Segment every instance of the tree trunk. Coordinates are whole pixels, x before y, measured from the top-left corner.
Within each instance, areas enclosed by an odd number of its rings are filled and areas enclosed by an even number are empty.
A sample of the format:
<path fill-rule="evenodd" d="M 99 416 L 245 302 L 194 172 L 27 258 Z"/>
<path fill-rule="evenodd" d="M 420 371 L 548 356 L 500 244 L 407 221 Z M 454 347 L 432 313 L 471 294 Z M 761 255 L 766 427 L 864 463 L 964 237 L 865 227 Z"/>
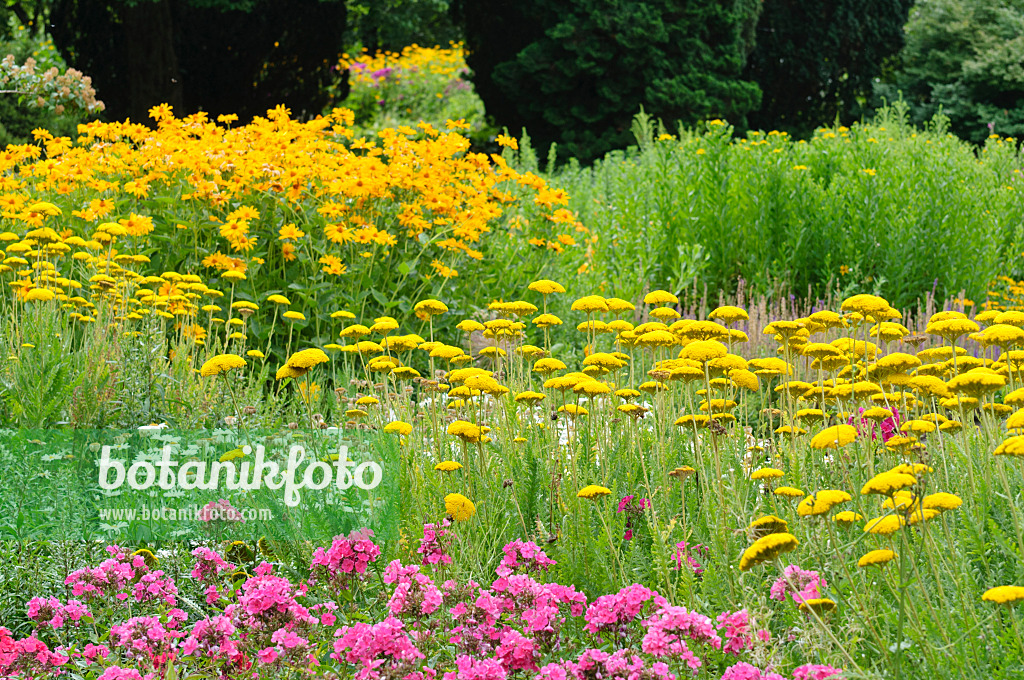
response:
<path fill-rule="evenodd" d="M 173 31 L 170 0 L 158 0 L 154 2 L 142 2 L 132 5 L 125 5 L 122 10 L 123 41 L 128 69 L 128 85 L 130 93 L 129 115 L 134 122 L 148 123 L 148 112 L 151 107 L 163 103 L 172 105 L 178 115 L 183 114 L 183 94 L 178 59 L 174 48 Z"/>

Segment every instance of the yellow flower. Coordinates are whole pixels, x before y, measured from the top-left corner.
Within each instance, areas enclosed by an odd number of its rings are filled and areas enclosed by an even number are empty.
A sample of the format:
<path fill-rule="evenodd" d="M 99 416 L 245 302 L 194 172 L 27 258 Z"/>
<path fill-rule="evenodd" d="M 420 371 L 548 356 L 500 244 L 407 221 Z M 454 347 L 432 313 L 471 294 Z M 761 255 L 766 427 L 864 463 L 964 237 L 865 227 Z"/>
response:
<path fill-rule="evenodd" d="M 457 493 L 451 493 L 446 496 L 444 500 L 447 513 L 456 521 L 462 522 L 467 521 L 475 515 L 476 511 L 475 505 L 468 498 L 461 494 Z"/>
<path fill-rule="evenodd" d="M 875 494 L 891 496 L 900 490 L 913 485 L 917 483 L 917 479 L 913 476 L 908 474 L 896 472 L 884 472 L 877 475 L 864 484 L 861 490 L 861 495 Z"/>
<path fill-rule="evenodd" d="M 868 552 L 859 559 L 857 564 L 860 568 L 876 565 L 880 566 L 885 564 L 892 560 L 897 556 L 894 551 L 886 549 L 881 549 Z"/>
<path fill-rule="evenodd" d="M 956 509 L 962 506 L 962 500 L 956 495 L 944 492 L 925 495 L 921 503 L 923 509 L 933 509 L 941 511 L 952 510 Z"/>
<path fill-rule="evenodd" d="M 800 611 L 809 612 L 813 611 L 818 614 L 830 612 L 836 608 L 836 604 L 833 600 L 826 598 L 814 598 L 802 601 L 799 607 Z"/>
<path fill-rule="evenodd" d="M 267 301 L 275 304 L 284 305 L 291 305 L 290 301 L 285 296 L 278 294 L 273 294 L 268 297 Z"/>
<path fill-rule="evenodd" d="M 982 600 L 1000 604 L 1005 604 L 1010 605 L 1024 599 L 1024 587 L 1008 585 L 991 588 L 982 595 Z"/>
<path fill-rule="evenodd" d="M 833 516 L 833 521 L 839 524 L 849 526 L 858 521 L 860 521 L 864 518 L 860 514 L 852 511 L 842 511 Z"/>
<path fill-rule="evenodd" d="M 408 436 L 412 431 L 412 425 L 403 421 L 392 421 L 383 428 L 383 431 L 387 433 L 397 433 L 402 436 Z"/>
<path fill-rule="evenodd" d="M 458 437 L 468 443 L 479 443 L 483 434 L 480 427 L 467 421 L 457 420 L 448 425 L 447 434 Z"/>
<path fill-rule="evenodd" d="M 794 499 L 804 496 L 804 492 L 798 488 L 786 486 L 782 486 L 777 488 L 772 492 L 776 495 L 787 498 Z"/>
<path fill-rule="evenodd" d="M 586 499 L 594 499 L 601 496 L 609 495 L 611 492 L 608 488 L 598 485 L 587 485 L 578 492 L 577 496 Z"/>
<path fill-rule="evenodd" d="M 791 533 L 773 533 L 760 538 L 743 553 L 739 565 L 740 571 L 746 571 L 760 563 L 774 559 L 784 552 L 792 551 L 798 546 L 799 542 Z"/>
<path fill-rule="evenodd" d="M 821 490 L 814 494 L 807 496 L 797 507 L 798 515 L 804 517 L 821 515 L 830 511 L 836 504 L 853 500 L 849 493 L 839 490 Z"/>
<path fill-rule="evenodd" d="M 216 376 L 235 368 L 242 368 L 246 366 L 245 360 L 240 356 L 233 354 L 222 354 L 213 357 L 205 362 L 200 369 L 200 374 L 204 377 Z"/>
<path fill-rule="evenodd" d="M 282 314 L 282 317 L 294 321 L 305 321 L 306 319 L 304 315 L 300 312 L 294 311 L 287 311 Z"/>
<path fill-rule="evenodd" d="M 55 295 L 53 291 L 45 288 L 33 288 L 24 294 L 24 300 L 27 302 L 35 301 L 36 302 L 47 302 L 55 299 Z"/>
<path fill-rule="evenodd" d="M 546 295 L 554 293 L 564 293 L 565 291 L 563 286 L 553 281 L 547 280 L 538 280 L 529 284 L 528 289 L 532 291 L 541 293 L 542 295 Z"/>
<path fill-rule="evenodd" d="M 764 536 L 769 534 L 784 533 L 788 532 L 788 524 L 785 520 L 773 515 L 766 515 L 752 521 L 747 527 L 751 531 L 753 536 L 757 537 Z"/>
<path fill-rule="evenodd" d="M 774 479 L 782 477 L 784 475 L 783 471 L 773 468 L 761 468 L 751 473 L 750 478 L 751 480 Z"/>
<path fill-rule="evenodd" d="M 644 304 L 651 305 L 657 305 L 678 304 L 679 302 L 678 298 L 674 295 L 664 290 L 655 290 L 646 294 L 644 298 Z"/>
<path fill-rule="evenodd" d="M 864 533 L 872 533 L 882 535 L 890 535 L 906 524 L 905 520 L 902 516 L 894 515 L 889 515 L 877 518 L 868 521 L 864 529 Z"/>
<path fill-rule="evenodd" d="M 257 349 L 249 350 L 246 353 L 249 357 L 261 359 L 266 357 L 263 352 Z"/>
<path fill-rule="evenodd" d="M 811 439 L 811 446 L 816 449 L 835 448 L 841 448 L 847 445 L 856 439 L 857 435 L 857 431 L 855 427 L 845 424 L 840 424 L 826 429 L 820 432 Z"/>
<path fill-rule="evenodd" d="M 448 473 L 459 470 L 463 467 L 460 463 L 453 461 L 443 461 L 434 466 L 434 470 Z"/>
<path fill-rule="evenodd" d="M 444 303 L 437 300 L 429 299 L 418 302 L 414 307 L 414 312 L 419 316 L 424 316 L 428 317 L 443 314 L 450 310 Z"/>
<path fill-rule="evenodd" d="M 329 358 L 322 350 L 315 348 L 311 348 L 294 353 L 287 361 L 286 364 L 294 369 L 307 370 L 319 364 L 328 362 Z"/>
<path fill-rule="evenodd" d="M 590 295 L 578 299 L 571 304 L 571 311 L 581 311 L 589 314 L 609 311 L 606 300 L 602 296 L 596 295 Z"/>

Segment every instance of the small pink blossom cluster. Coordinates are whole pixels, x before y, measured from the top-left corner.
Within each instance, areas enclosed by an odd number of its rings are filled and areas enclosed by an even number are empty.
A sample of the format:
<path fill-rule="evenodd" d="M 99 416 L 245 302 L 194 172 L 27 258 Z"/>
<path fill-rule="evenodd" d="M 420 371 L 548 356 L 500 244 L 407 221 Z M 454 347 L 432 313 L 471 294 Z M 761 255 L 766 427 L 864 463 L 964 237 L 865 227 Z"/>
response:
<path fill-rule="evenodd" d="M 695 578 L 701 578 L 704 572 L 704 566 L 696 557 L 706 558 L 709 551 L 707 547 L 701 544 L 690 545 L 685 541 L 676 544 L 674 553 L 672 558 L 675 563 L 675 570 L 682 570 L 684 563 L 693 574 Z"/>
<path fill-rule="evenodd" d="M 147 572 L 148 568 L 142 556 L 130 557 L 125 550 L 116 545 L 111 545 L 105 549 L 112 557 L 103 561 L 98 567 L 78 569 L 69 574 L 65 581 L 65 585 L 70 586 L 73 596 L 90 598 L 107 595 L 112 595 L 123 601 L 129 597 L 127 593 L 121 592 L 126 585 L 134 581 L 137 574 Z"/>
<path fill-rule="evenodd" d="M 5 627 L 0 627 L 0 677 L 14 677 L 37 678 L 55 676 L 62 673 L 62 668 L 70 660 L 68 656 L 52 652 L 46 644 L 33 635 L 16 641 L 12 638 L 10 630 Z"/>
<path fill-rule="evenodd" d="M 720 680 L 786 680 L 784 677 L 774 672 L 767 671 L 763 671 L 757 667 L 745 662 L 741 662 L 725 670 Z"/>
<path fill-rule="evenodd" d="M 827 680 L 842 673 L 842 669 L 820 664 L 807 664 L 794 669 L 793 680 Z"/>
<path fill-rule="evenodd" d="M 538 571 L 545 571 L 550 567 L 556 565 L 555 561 L 547 557 L 543 550 L 533 542 L 516 540 L 505 545 L 503 549 L 504 556 L 496 571 L 499 577 L 507 577 L 514 573 L 530 573 Z"/>
<path fill-rule="evenodd" d="M 622 589 L 617 593 L 600 596 L 588 607 L 584 617 L 587 623 L 585 627 L 588 632 L 595 634 L 610 633 L 615 637 L 625 637 L 628 633 L 625 629 L 639 617 L 645 608 L 656 610 L 666 606 L 667 602 L 660 594 L 639 584 L 633 584 Z"/>
<path fill-rule="evenodd" d="M 333 646 L 334 652 L 330 655 L 333 659 L 360 666 L 354 680 L 375 680 L 384 676 L 391 678 L 405 677 L 419 669 L 417 660 L 425 658 L 423 653 L 416 647 L 403 622 L 393 617 L 389 617 L 376 624 L 359 623 L 341 628 L 335 633 L 336 637 Z"/>
<path fill-rule="evenodd" d="M 386 584 L 397 584 L 388 604 L 391 614 L 399 618 L 417 618 L 432 614 L 442 605 L 443 595 L 431 578 L 421 573 L 419 565 L 404 566 L 396 558 L 385 569 L 383 579 Z"/>
<path fill-rule="evenodd" d="M 196 621 L 189 635 L 180 646 L 181 654 L 185 656 L 200 654 L 216 660 L 223 659 L 234 659 L 239 655 L 238 644 L 234 637 L 236 630 L 235 626 L 229 617 L 222 615 L 218 615 L 213 617 Z"/>
<path fill-rule="evenodd" d="M 191 571 L 191 577 L 207 585 L 205 592 L 206 602 L 211 605 L 221 598 L 222 585 L 220 581 L 220 575 L 234 571 L 237 565 L 225 561 L 219 553 L 207 547 L 199 547 L 192 551 L 192 555 L 197 560 Z"/>
<path fill-rule="evenodd" d="M 464 655 L 456 658 L 456 670 L 444 674 L 443 680 L 505 680 L 507 673 L 501 662 L 496 659 L 478 659 Z"/>
<path fill-rule="evenodd" d="M 646 629 L 641 648 L 645 652 L 657 658 L 677 659 L 684 662 L 695 674 L 702 665 L 702 660 L 689 649 L 686 640 L 708 645 L 714 649 L 721 649 L 722 641 L 715 629 L 713 621 L 708 617 L 680 606 L 663 606 L 645 623 Z"/>
<path fill-rule="evenodd" d="M 422 565 L 441 564 L 452 564 L 452 558 L 449 552 L 450 543 L 453 535 L 450 529 L 451 520 L 446 517 L 440 524 L 426 523 L 423 528 L 423 537 L 417 552 L 423 556 Z"/>
<path fill-rule="evenodd" d="M 749 615 L 746 608 L 732 613 L 724 612 L 718 616 L 716 620 L 725 640 L 721 651 L 738 656 L 742 652 L 753 649 L 756 641 L 767 643 L 771 637 L 769 631 L 762 629 L 753 632 L 750 624 Z"/>
<path fill-rule="evenodd" d="M 124 668 L 116 665 L 107 668 L 96 680 L 143 680 L 143 677 L 137 670 Z"/>
<path fill-rule="evenodd" d="M 164 617 L 156 616 L 147 616 L 133 617 L 121 624 L 116 624 L 110 627 L 110 637 L 112 645 L 124 650 L 125 655 L 136 663 L 148 664 L 155 669 L 163 666 L 173 659 L 177 646 L 177 640 L 186 636 L 178 627 L 188 618 L 185 612 L 179 609 L 170 609 Z"/>
<path fill-rule="evenodd" d="M 192 578 L 204 583 L 215 581 L 221 574 L 232 571 L 237 567 L 233 564 L 226 562 L 218 552 L 206 547 L 199 547 L 192 551 L 191 555 L 197 560 L 190 574 Z"/>
<path fill-rule="evenodd" d="M 803 569 L 796 565 L 790 565 L 785 568 L 782 576 L 773 583 L 770 590 L 770 598 L 781 602 L 785 601 L 788 595 L 792 595 L 793 600 L 798 605 L 809 599 L 816 599 L 822 597 L 821 591 L 827 587 L 826 583 L 817 571 Z"/>
<path fill-rule="evenodd" d="M 542 668 L 536 680 L 593 680 L 597 678 L 604 680 L 675 680 L 676 676 L 670 672 L 666 663 L 658 661 L 648 667 L 640 656 L 623 649 L 611 653 L 597 649 L 587 649 L 578 657 L 577 661 L 567 661 L 549 664 Z"/>
<path fill-rule="evenodd" d="M 347 589 L 352 581 L 365 573 L 368 565 L 379 558 L 382 550 L 372 540 L 373 532 L 367 529 L 351 532 L 348 537 L 336 536 L 327 551 L 319 547 L 314 553 L 310 569 L 310 584 L 322 581 L 337 589 Z"/>
<path fill-rule="evenodd" d="M 899 411 L 894 407 L 889 407 L 893 414 L 879 423 L 877 427 L 881 434 L 883 441 L 886 442 L 893 436 L 898 435 L 900 431 L 901 417 Z M 876 438 L 875 425 L 873 421 L 869 421 L 857 416 L 851 415 L 847 424 L 856 426 L 860 435 L 866 435 L 870 432 L 872 440 Z M 858 415 L 862 415 L 865 411 L 865 408 L 860 407 Z"/>
<path fill-rule="evenodd" d="M 77 624 L 84 618 L 91 616 L 88 607 L 78 600 L 69 600 L 67 604 L 62 604 L 55 596 L 47 599 L 36 597 L 30 600 L 27 605 L 27 617 L 37 622 L 39 628 L 49 627 L 53 629 L 60 629 L 68 619 Z"/>
<path fill-rule="evenodd" d="M 176 598 L 178 591 L 174 580 L 166 576 L 162 570 L 155 570 L 141 575 L 133 588 L 133 595 L 137 602 L 161 601 L 172 607 L 176 605 Z"/>
<path fill-rule="evenodd" d="M 651 507 L 650 499 L 642 498 L 634 503 L 635 495 L 628 495 L 619 500 L 617 512 L 621 514 L 625 512 L 627 516 L 624 536 L 623 540 L 628 541 L 633 539 L 633 521 L 635 516 L 639 516 L 643 510 Z"/>
<path fill-rule="evenodd" d="M 308 625 L 318 623 L 306 608 L 295 599 L 306 594 L 306 585 L 294 586 L 288 579 L 273 575 L 273 566 L 264 561 L 254 569 L 255 574 L 243 583 L 237 604 L 229 605 L 225 610 L 225 615 L 234 616 L 247 628 L 262 631 L 275 631 L 281 628 L 302 624 Z"/>

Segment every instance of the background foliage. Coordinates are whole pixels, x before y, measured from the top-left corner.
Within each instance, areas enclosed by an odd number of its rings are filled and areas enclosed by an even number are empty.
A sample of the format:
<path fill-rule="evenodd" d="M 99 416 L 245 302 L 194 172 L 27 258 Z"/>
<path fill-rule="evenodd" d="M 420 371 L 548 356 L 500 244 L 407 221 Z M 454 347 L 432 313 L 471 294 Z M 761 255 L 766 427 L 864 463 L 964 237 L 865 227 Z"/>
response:
<path fill-rule="evenodd" d="M 891 81 L 879 88 L 879 93 L 891 98 L 901 91 L 911 105 L 915 121 L 924 121 L 939 111 L 949 118 L 952 131 L 963 138 L 979 144 L 990 134 L 1020 136 L 1024 128 L 1024 3 L 1019 0 L 930 0 L 915 5 L 906 28 L 906 46 L 901 55 L 901 64 Z"/>

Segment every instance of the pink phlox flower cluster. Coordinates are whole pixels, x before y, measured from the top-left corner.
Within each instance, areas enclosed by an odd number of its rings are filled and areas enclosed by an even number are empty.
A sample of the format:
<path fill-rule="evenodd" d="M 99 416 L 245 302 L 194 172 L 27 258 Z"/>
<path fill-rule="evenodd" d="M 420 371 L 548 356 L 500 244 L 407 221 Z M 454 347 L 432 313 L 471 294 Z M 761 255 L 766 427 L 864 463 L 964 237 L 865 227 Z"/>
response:
<path fill-rule="evenodd" d="M 52 652 L 46 644 L 33 635 L 16 641 L 11 636 L 10 630 L 5 627 L 0 627 L 0 677 L 16 677 L 37 678 L 60 674 L 63 666 L 71 659 L 67 656 Z"/>
<path fill-rule="evenodd" d="M 482 659 L 477 659 L 463 654 L 456 659 L 456 670 L 444 673 L 443 680 L 505 680 L 507 674 L 501 662 L 494 658 Z"/>
<path fill-rule="evenodd" d="M 315 624 L 317 621 L 304 606 L 298 603 L 296 598 L 305 595 L 306 587 L 302 585 L 296 587 L 288 579 L 272 575 L 272 566 L 264 561 L 255 570 L 255 575 L 246 580 L 238 597 L 238 607 L 246 616 L 241 619 L 243 625 L 254 628 L 278 628 L 298 623 Z M 230 613 L 233 614 L 237 611 L 233 606 Z"/>
<path fill-rule="evenodd" d="M 768 671 L 763 671 L 757 667 L 745 662 L 741 662 L 727 669 L 721 677 L 721 680 L 786 680 L 784 677 L 776 673 Z"/>
<path fill-rule="evenodd" d="M 453 534 L 449 528 L 452 522 L 447 517 L 438 525 L 428 523 L 424 524 L 422 537 L 417 553 L 423 555 L 422 565 L 437 564 L 452 564 L 452 558 L 448 551 Z"/>
<path fill-rule="evenodd" d="M 348 588 L 350 581 L 365 573 L 368 565 L 379 558 L 382 550 L 372 540 L 373 532 L 367 529 L 352 532 L 348 537 L 336 535 L 329 549 L 318 548 L 314 553 L 310 569 L 310 584 L 323 579 L 334 587 L 343 589 Z"/>
<path fill-rule="evenodd" d="M 770 632 L 763 629 L 752 631 L 748 613 L 745 608 L 732 613 L 724 612 L 717 617 L 718 628 L 723 631 L 725 641 L 721 651 L 738 656 L 741 652 L 753 649 L 755 641 L 766 642 L 770 640 Z"/>
<path fill-rule="evenodd" d="M 610 632 L 616 635 L 626 634 L 625 627 L 636 620 L 647 605 L 651 610 L 665 607 L 668 603 L 660 594 L 639 584 L 633 584 L 622 589 L 617 593 L 600 596 L 588 607 L 584 617 L 587 623 L 585 627 L 588 632 L 595 634 Z"/>
<path fill-rule="evenodd" d="M 66 605 L 61 603 L 57 598 L 53 597 L 46 599 L 34 596 L 27 604 L 27 616 L 36 622 L 40 628 L 49 626 L 54 629 L 60 629 L 68 619 L 77 624 L 83 618 L 92 616 L 88 607 L 80 601 L 72 599 Z"/>
<path fill-rule="evenodd" d="M 790 565 L 785 568 L 782 576 L 773 583 L 770 590 L 770 598 L 782 602 L 791 594 L 794 601 L 798 605 L 807 600 L 821 598 L 821 591 L 827 587 L 826 582 L 817 571 L 803 569 L 796 565 Z"/>
<path fill-rule="evenodd" d="M 536 656 L 538 652 L 537 645 L 532 639 L 526 637 L 516 630 L 510 629 L 503 632 L 499 644 L 495 652 L 495 657 L 499 660 L 506 671 L 525 670 L 538 671 L 539 669 L 536 663 Z"/>
<path fill-rule="evenodd" d="M 582 653 L 576 663 L 567 662 L 565 665 L 569 675 L 577 680 L 592 680 L 596 678 L 603 680 L 675 680 L 676 676 L 670 672 L 667 663 L 657 661 L 648 668 L 642 658 L 624 649 L 611 653 L 596 649 L 588 649 Z"/>
<path fill-rule="evenodd" d="M 530 633 L 546 632 L 553 633 L 564 620 L 560 610 L 560 605 L 567 605 L 572 616 L 578 616 L 583 613 L 587 597 L 573 587 L 556 584 L 541 584 L 527 575 L 513 575 L 508 577 L 501 577 L 492 584 L 493 591 L 504 597 L 504 608 L 514 615 L 518 615 L 525 624 L 524 631 Z"/>
<path fill-rule="evenodd" d="M 335 632 L 336 639 L 333 645 L 334 652 L 330 655 L 332 659 L 362 666 L 355 676 L 355 680 L 370 680 L 378 678 L 386 671 L 405 670 L 412 673 L 414 662 L 425 657 L 416 647 L 405 629 L 403 622 L 393 617 L 375 624 L 357 623 L 352 626 L 346 626 Z M 388 672 L 387 677 L 402 677 L 399 673 Z M 381 668 L 386 665 L 390 668 Z"/>
<path fill-rule="evenodd" d="M 105 549 L 112 557 L 102 562 L 99 566 L 91 568 L 86 567 L 72 572 L 65 580 L 65 585 L 70 586 L 74 597 L 84 597 L 88 598 L 112 594 L 120 600 L 128 599 L 129 595 L 121 591 L 124 587 L 149 570 L 142 556 L 130 557 L 126 550 L 112 544 Z"/>
<path fill-rule="evenodd" d="M 493 643 L 500 637 L 495 627 L 504 610 L 504 599 L 485 589 L 481 589 L 477 586 L 467 587 L 461 594 L 447 588 L 446 583 L 446 590 L 454 598 L 460 601 L 448 610 L 455 625 L 449 629 L 449 642 L 459 646 L 462 650 L 482 655 L 490 653 Z"/>
<path fill-rule="evenodd" d="M 419 571 L 419 565 L 404 566 L 396 558 L 385 569 L 383 579 L 385 583 L 397 585 L 388 603 L 388 607 L 392 614 L 400 618 L 404 616 L 415 617 L 430 615 L 443 604 L 443 594 L 429 577 Z"/>
<path fill-rule="evenodd" d="M 107 668 L 96 680 L 143 680 L 143 676 L 137 670 L 133 669 L 123 668 L 115 665 Z"/>
<path fill-rule="evenodd" d="M 793 680 L 827 680 L 843 672 L 842 669 L 820 664 L 807 664 L 796 668 L 793 672 Z"/>
<path fill-rule="evenodd" d="M 708 617 L 680 606 L 671 606 L 665 605 L 645 622 L 646 631 L 641 644 L 642 651 L 658 658 L 677 658 L 685 663 L 695 674 L 702 665 L 702 660 L 694 654 L 686 643 L 686 639 L 707 645 L 715 649 L 721 649 L 722 641 L 715 629 L 713 621 Z"/>
<path fill-rule="evenodd" d="M 226 572 L 230 572 L 236 569 L 236 565 L 225 561 L 221 555 L 212 549 L 205 547 L 199 547 L 192 551 L 191 555 L 197 560 L 191 572 L 191 577 L 204 583 L 216 580 L 222 574 Z"/>
<path fill-rule="evenodd" d="M 134 585 L 133 594 L 137 602 L 143 602 L 160 600 L 172 607 L 176 605 L 176 598 L 178 590 L 173 579 L 165 578 L 163 570 L 156 570 L 142 575 Z"/>
<path fill-rule="evenodd" d="M 319 616 L 321 625 L 326 626 L 333 626 L 337 619 L 336 613 L 338 606 L 333 602 L 326 602 L 314 605 L 309 608 L 311 613 Z"/>
<path fill-rule="evenodd" d="M 189 635 L 180 646 L 182 655 L 189 656 L 199 652 L 212 659 L 236 658 L 239 653 L 237 640 L 233 639 L 236 629 L 235 625 L 229 617 L 222 615 L 218 615 L 213 617 L 197 621 L 193 626 Z"/>
<path fill-rule="evenodd" d="M 684 541 L 676 544 L 674 553 L 672 558 L 675 563 L 675 570 L 682 570 L 684 562 L 696 578 L 701 578 L 704 572 L 704 566 L 696 557 L 706 557 L 709 551 L 707 547 L 701 544 L 690 545 Z"/>
<path fill-rule="evenodd" d="M 496 572 L 499 577 L 507 577 L 516 572 L 523 573 L 529 573 L 542 570 L 546 570 L 557 563 L 548 557 L 541 548 L 533 542 L 516 540 L 505 545 L 503 549 L 504 556 L 500 565 L 496 568 Z"/>
<path fill-rule="evenodd" d="M 160 617 L 154 616 L 133 617 L 121 624 L 116 624 L 110 627 L 110 637 L 112 644 L 125 650 L 126 656 L 134 660 L 146 660 L 155 667 L 160 667 L 173 659 L 173 650 L 178 639 L 186 636 L 177 626 L 186 620 L 187 615 L 179 609 L 172 609 L 167 614 L 167 622 L 161 622 Z"/>

